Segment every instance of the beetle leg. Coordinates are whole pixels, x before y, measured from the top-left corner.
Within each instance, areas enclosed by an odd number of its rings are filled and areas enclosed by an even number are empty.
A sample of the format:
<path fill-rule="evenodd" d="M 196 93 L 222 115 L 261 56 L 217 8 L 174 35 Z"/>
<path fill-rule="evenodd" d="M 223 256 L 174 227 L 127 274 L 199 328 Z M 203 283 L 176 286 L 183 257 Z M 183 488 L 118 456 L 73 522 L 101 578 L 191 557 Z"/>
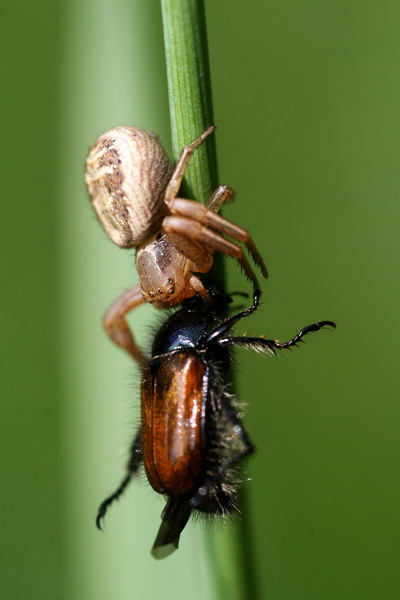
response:
<path fill-rule="evenodd" d="M 233 189 L 229 186 L 225 185 L 221 185 L 214 191 L 208 200 L 206 204 L 206 208 L 214 213 L 218 213 L 221 207 L 225 202 L 229 202 L 234 199 L 235 193 Z"/>
<path fill-rule="evenodd" d="M 297 335 L 287 342 L 280 342 L 277 340 L 265 339 L 261 337 L 239 337 L 219 338 L 217 341 L 218 345 L 229 345 L 251 349 L 260 352 L 266 352 L 272 354 L 276 354 L 276 350 L 290 349 L 292 347 L 297 345 L 300 341 L 303 342 L 303 337 L 309 333 L 318 331 L 328 326 L 331 327 L 336 328 L 336 324 L 331 321 L 322 321 L 304 327 Z"/>
<path fill-rule="evenodd" d="M 220 473 L 221 478 L 227 470 L 233 467 L 241 461 L 245 457 L 254 452 L 254 447 L 250 440 L 250 439 L 229 398 L 229 396 L 225 396 L 221 404 L 221 407 L 227 419 L 232 426 L 234 433 L 240 440 L 243 445 L 243 449 L 235 454 L 233 456 L 228 462 L 221 466 Z"/>
<path fill-rule="evenodd" d="M 210 506 L 213 507 L 211 512 L 216 512 L 215 505 L 219 507 L 219 512 L 223 513 L 232 511 L 235 507 L 234 502 L 234 495 L 229 490 L 229 476 L 227 479 L 227 472 L 232 469 L 242 460 L 247 456 L 254 452 L 254 447 L 250 440 L 248 435 L 235 410 L 230 401 L 229 396 L 225 395 L 221 402 L 218 411 L 218 423 L 224 418 L 232 429 L 228 432 L 230 443 L 231 446 L 233 437 L 239 440 L 240 447 L 236 447 L 230 455 L 225 457 L 225 459 L 212 474 L 207 476 L 202 484 L 190 500 L 190 506 L 206 512 L 210 512 Z M 225 446 L 224 439 L 221 446 Z"/>
<path fill-rule="evenodd" d="M 205 245 L 211 252 L 217 250 L 236 259 L 242 268 L 247 278 L 253 282 L 254 289 L 259 289 L 259 283 L 241 247 L 224 238 L 213 231 L 193 220 L 182 216 L 166 216 L 163 222 L 163 230 L 167 235 L 169 239 L 174 236 L 175 243 L 182 243 L 195 242 Z M 179 238 L 183 238 L 187 242 L 178 242 Z"/>
<path fill-rule="evenodd" d="M 140 285 L 136 285 L 127 290 L 113 303 L 104 316 L 103 323 L 106 331 L 110 338 L 119 346 L 126 350 L 138 363 L 142 367 L 146 366 L 148 362 L 135 342 L 132 334 L 126 319 L 126 314 L 141 304 L 145 302 L 144 298 L 141 291 Z"/>
<path fill-rule="evenodd" d="M 179 159 L 170 179 L 166 189 L 164 199 L 166 204 L 169 206 L 173 199 L 175 198 L 179 191 L 184 175 L 189 163 L 191 155 L 216 128 L 215 126 L 209 126 L 205 132 L 190 144 L 183 148 Z"/>
<path fill-rule="evenodd" d="M 103 501 L 99 507 L 96 519 L 96 526 L 102 531 L 102 522 L 110 505 L 120 497 L 130 482 L 133 476 L 137 474 L 139 468 L 142 462 L 142 441 L 141 430 L 139 430 L 131 447 L 130 454 L 130 458 L 127 467 L 127 474 L 122 481 L 114 493 L 112 494 Z"/>

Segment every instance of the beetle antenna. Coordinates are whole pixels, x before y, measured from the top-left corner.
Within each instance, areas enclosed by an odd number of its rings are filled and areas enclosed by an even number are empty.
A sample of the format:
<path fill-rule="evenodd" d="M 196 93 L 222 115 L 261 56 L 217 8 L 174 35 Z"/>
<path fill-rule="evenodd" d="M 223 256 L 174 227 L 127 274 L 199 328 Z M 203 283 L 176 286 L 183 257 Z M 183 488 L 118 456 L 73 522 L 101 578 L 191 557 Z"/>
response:
<path fill-rule="evenodd" d="M 255 312 L 259 306 L 260 302 L 261 291 L 257 288 L 253 293 L 253 303 L 251 307 L 245 310 L 240 312 L 224 321 L 224 323 L 209 333 L 200 343 L 202 347 L 206 347 L 209 344 L 217 340 L 236 323 L 243 318 L 248 316 Z"/>
<path fill-rule="evenodd" d="M 309 333 L 318 331 L 327 327 L 336 328 L 336 324 L 331 321 L 321 321 L 304 327 L 297 335 L 287 342 L 280 342 L 276 340 L 267 339 L 259 337 L 231 337 L 218 340 L 219 345 L 224 346 L 228 345 L 255 350 L 257 352 L 273 354 L 277 354 L 276 350 L 290 349 L 296 346 L 301 342 L 304 342 L 303 337 Z"/>

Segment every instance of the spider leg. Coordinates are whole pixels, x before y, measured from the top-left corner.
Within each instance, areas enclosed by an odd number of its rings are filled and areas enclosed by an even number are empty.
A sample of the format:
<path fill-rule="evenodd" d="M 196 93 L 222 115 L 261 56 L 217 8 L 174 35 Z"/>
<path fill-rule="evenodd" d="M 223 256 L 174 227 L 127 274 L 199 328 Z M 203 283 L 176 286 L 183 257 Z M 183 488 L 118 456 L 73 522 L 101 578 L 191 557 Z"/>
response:
<path fill-rule="evenodd" d="M 221 207 L 225 202 L 229 202 L 234 199 L 235 193 L 233 189 L 229 186 L 225 185 L 221 185 L 214 191 L 208 200 L 206 204 L 206 208 L 214 213 L 218 213 Z"/>
<path fill-rule="evenodd" d="M 253 282 L 254 289 L 259 289 L 259 284 L 256 276 L 250 265 L 242 247 L 228 240 L 194 220 L 178 215 L 180 216 L 168 216 L 164 218 L 163 225 L 163 230 L 170 240 L 170 236 L 174 235 L 175 243 L 179 243 L 179 238 L 185 238 L 189 243 L 193 241 L 206 246 L 209 252 L 216 250 L 235 258 L 242 268 L 247 278 Z M 203 266 L 200 272 L 205 272 Z M 199 267 L 198 262 L 194 261 Z M 198 203 L 193 203 L 202 206 Z"/>
<path fill-rule="evenodd" d="M 169 206 L 178 193 L 181 183 L 190 160 L 191 155 L 216 128 L 215 126 L 209 126 L 205 132 L 190 144 L 183 148 L 179 159 L 167 186 L 164 199 L 166 204 Z"/>
<path fill-rule="evenodd" d="M 268 276 L 267 270 L 263 260 L 252 239 L 248 231 L 242 228 L 221 216 L 216 214 L 206 207 L 198 202 L 179 198 L 175 198 L 169 206 L 171 214 L 188 218 L 206 227 L 209 227 L 232 238 L 236 241 L 242 242 L 247 248 L 256 264 L 264 277 Z M 164 221 L 171 217 L 166 217 Z"/>
<path fill-rule="evenodd" d="M 163 224 L 163 230 L 167 235 L 169 242 L 192 263 L 189 267 L 191 271 L 205 273 L 209 271 L 213 263 L 212 251 L 203 244 L 182 234 L 182 231 L 174 229 L 174 222 L 166 219 L 172 219 L 176 217 L 165 217 Z"/>
<path fill-rule="evenodd" d="M 103 321 L 104 327 L 109 337 L 119 346 L 127 351 L 137 362 L 142 367 L 146 366 L 148 362 L 137 345 L 134 339 L 125 317 L 127 313 L 136 307 L 145 302 L 144 298 L 141 291 L 140 285 L 136 285 L 127 290 L 113 303 L 104 316 Z"/>
<path fill-rule="evenodd" d="M 99 507 L 96 519 L 96 525 L 99 530 L 102 530 L 102 522 L 110 505 L 121 496 L 133 477 L 137 473 L 142 461 L 142 441 L 141 430 L 139 430 L 131 447 L 130 454 L 130 459 L 127 466 L 127 474 L 122 481 L 114 493 L 112 494 L 103 501 Z"/>
<path fill-rule="evenodd" d="M 331 327 L 336 328 L 336 324 L 331 321 L 322 321 L 304 327 L 300 332 L 287 342 L 282 343 L 277 340 L 271 340 L 262 338 L 244 337 L 240 337 L 218 338 L 218 345 L 229 345 L 251 349 L 261 352 L 266 352 L 272 354 L 276 354 L 276 350 L 280 350 L 289 349 L 304 340 L 302 338 L 309 333 L 318 331 L 328 326 Z"/>

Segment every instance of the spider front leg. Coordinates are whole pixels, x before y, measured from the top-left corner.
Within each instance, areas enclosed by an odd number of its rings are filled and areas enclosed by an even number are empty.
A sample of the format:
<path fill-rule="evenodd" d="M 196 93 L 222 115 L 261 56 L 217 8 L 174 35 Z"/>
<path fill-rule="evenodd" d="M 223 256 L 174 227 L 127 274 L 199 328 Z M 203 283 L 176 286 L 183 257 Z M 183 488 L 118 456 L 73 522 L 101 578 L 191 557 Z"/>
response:
<path fill-rule="evenodd" d="M 250 251 L 256 263 L 260 268 L 263 275 L 267 277 L 267 270 L 261 257 L 254 245 L 248 232 L 228 221 L 222 217 L 211 212 L 204 206 L 194 201 L 179 199 L 175 199 L 170 208 L 174 215 L 165 217 L 162 227 L 172 244 L 188 258 L 201 267 L 199 272 L 206 272 L 206 268 L 198 257 L 196 249 L 193 253 L 190 248 L 195 248 L 203 247 L 203 255 L 208 254 L 210 260 L 213 251 L 217 250 L 231 257 L 235 258 L 242 268 L 246 276 L 253 284 L 254 289 L 260 288 L 257 278 L 246 257 L 242 247 L 228 240 L 206 226 L 210 225 L 221 232 L 231 236 L 236 240 L 244 242 Z"/>
<path fill-rule="evenodd" d="M 260 268 L 261 272 L 264 277 L 268 276 L 267 270 L 263 260 L 254 243 L 248 231 L 221 216 L 216 214 L 209 208 L 197 202 L 190 200 L 176 198 L 172 203 L 170 207 L 170 211 L 173 215 L 177 215 L 188 218 L 201 224 L 206 227 L 210 227 L 215 230 L 232 238 L 236 241 L 244 243 L 248 249 L 256 265 Z M 213 197 L 222 197 L 224 201 L 233 197 L 233 190 L 228 186 L 219 186 L 223 189 L 219 192 L 220 188 L 218 188 L 210 200 L 214 202 Z M 226 239 L 218 236 L 221 240 Z"/>
<path fill-rule="evenodd" d="M 184 175 L 189 163 L 191 155 L 216 128 L 215 126 L 210 126 L 204 133 L 191 143 L 185 147 L 183 149 L 174 171 L 170 179 L 166 189 L 164 199 L 169 208 L 169 206 L 178 193 L 181 186 Z"/>
<path fill-rule="evenodd" d="M 224 203 L 233 201 L 235 194 L 234 190 L 230 186 L 224 185 L 220 185 L 212 194 L 208 200 L 206 204 L 207 209 L 217 214 Z"/>
<path fill-rule="evenodd" d="M 191 270 L 197 272 L 205 273 L 210 270 L 213 262 L 212 255 L 212 250 L 202 243 L 197 243 L 194 238 L 190 238 L 183 235 L 181 231 L 176 232 L 167 226 L 172 222 L 167 220 L 163 225 L 163 230 L 165 225 L 165 230 L 168 235 L 168 240 L 192 263 Z M 218 212 L 224 203 L 233 200 L 235 192 L 230 186 L 224 185 L 220 185 L 213 193 L 210 197 L 206 205 L 209 211 Z M 198 286 L 199 279 L 192 275 L 191 284 L 201 294 L 202 283 Z M 172 208 L 175 204 L 175 199 L 171 204 Z"/>
<path fill-rule="evenodd" d="M 106 313 L 103 320 L 104 328 L 111 339 L 119 346 L 124 349 L 136 360 L 140 367 L 144 367 L 149 363 L 137 345 L 134 339 L 126 319 L 126 314 L 141 304 L 145 302 L 140 285 L 136 285 L 125 291 L 111 306 Z"/>

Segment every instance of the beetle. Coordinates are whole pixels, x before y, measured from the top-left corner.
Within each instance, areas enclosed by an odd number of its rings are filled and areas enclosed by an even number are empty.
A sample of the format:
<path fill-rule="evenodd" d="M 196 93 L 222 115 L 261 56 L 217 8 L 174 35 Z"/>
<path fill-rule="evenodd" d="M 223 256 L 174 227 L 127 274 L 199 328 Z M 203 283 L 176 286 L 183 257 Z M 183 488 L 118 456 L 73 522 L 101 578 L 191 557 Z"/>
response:
<path fill-rule="evenodd" d="M 185 299 L 200 294 L 210 300 L 206 287 L 195 273 L 206 273 L 212 268 L 213 252 L 217 250 L 236 259 L 255 289 L 259 287 L 257 279 L 241 247 L 220 234 L 226 235 L 246 246 L 263 276 L 267 277 L 267 269 L 248 231 L 217 214 L 223 203 L 233 199 L 235 191 L 229 186 L 218 186 L 205 206 L 198 202 L 177 197 L 191 155 L 216 128 L 210 125 L 204 133 L 183 149 L 175 169 L 171 169 L 168 157 L 158 139 L 153 133 L 134 127 L 117 127 L 100 136 L 90 151 L 86 163 L 86 184 L 94 210 L 107 235 L 119 246 L 125 248 L 136 248 L 136 265 L 141 283 L 125 291 L 112 305 L 104 316 L 104 326 L 111 339 L 127 351 L 143 366 L 146 362 L 127 325 L 126 314 L 144 302 L 152 303 L 159 309 L 179 304 Z"/>
<path fill-rule="evenodd" d="M 225 515 L 237 509 L 238 463 L 253 451 L 253 446 L 238 414 L 236 402 L 229 391 L 227 373 L 231 359 L 230 348 L 241 347 L 272 355 L 295 346 L 309 333 L 317 331 L 327 326 L 336 327 L 332 321 L 320 321 L 304 328 L 288 342 L 258 337 L 232 337 L 229 333 L 233 326 L 256 311 L 259 306 L 260 291 L 255 290 L 251 307 L 225 320 L 219 315 L 229 297 L 214 293 L 211 302 L 200 296 L 187 300 L 159 329 L 153 341 L 151 356 L 142 372 L 141 400 L 142 425 L 132 445 L 126 475 L 117 490 L 100 505 L 96 521 L 99 530 L 109 506 L 120 496 L 143 463 L 148 481 L 155 491 L 167 497 L 167 503 L 162 516 L 162 522 L 152 550 L 153 557 L 160 558 L 167 556 L 178 547 L 180 535 L 193 511 L 215 515 Z"/>

